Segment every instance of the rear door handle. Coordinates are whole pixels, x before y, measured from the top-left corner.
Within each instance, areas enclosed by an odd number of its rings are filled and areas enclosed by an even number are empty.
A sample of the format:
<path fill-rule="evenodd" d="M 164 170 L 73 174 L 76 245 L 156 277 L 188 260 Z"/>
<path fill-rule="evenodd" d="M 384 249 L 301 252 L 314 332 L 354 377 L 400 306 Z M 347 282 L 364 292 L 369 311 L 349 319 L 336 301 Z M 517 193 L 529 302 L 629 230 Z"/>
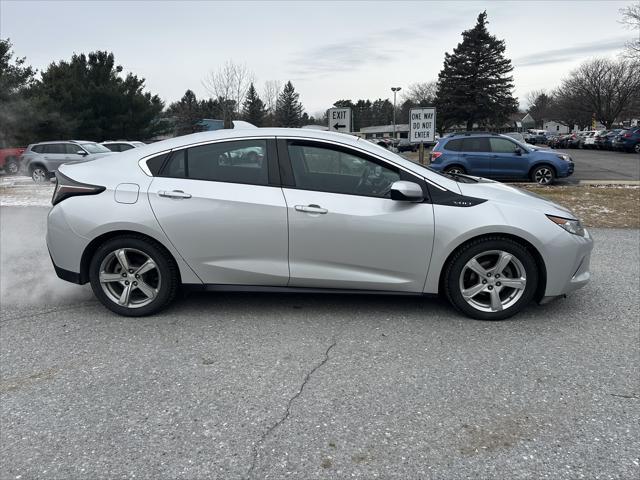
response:
<path fill-rule="evenodd" d="M 172 191 L 158 191 L 158 195 L 162 197 L 172 198 L 177 199 L 188 199 L 192 197 L 192 195 L 184 192 L 180 190 L 174 190 Z"/>
<path fill-rule="evenodd" d="M 304 212 L 309 213 L 324 214 L 328 213 L 328 210 L 319 206 L 314 204 L 311 204 L 307 206 L 299 205 L 297 205 L 294 207 L 296 211 Z"/>

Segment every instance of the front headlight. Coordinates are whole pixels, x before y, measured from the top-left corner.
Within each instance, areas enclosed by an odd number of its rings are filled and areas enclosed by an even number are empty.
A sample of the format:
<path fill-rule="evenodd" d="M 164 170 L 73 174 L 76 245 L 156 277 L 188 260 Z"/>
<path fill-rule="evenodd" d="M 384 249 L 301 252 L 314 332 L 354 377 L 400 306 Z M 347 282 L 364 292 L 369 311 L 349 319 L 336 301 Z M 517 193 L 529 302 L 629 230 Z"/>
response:
<path fill-rule="evenodd" d="M 561 159 L 565 161 L 570 162 L 572 161 L 570 156 L 565 154 L 558 154 L 557 156 Z"/>
<path fill-rule="evenodd" d="M 585 235 L 585 230 L 580 220 L 568 219 L 550 215 L 546 215 L 550 220 L 568 232 L 576 235 L 584 237 Z"/>

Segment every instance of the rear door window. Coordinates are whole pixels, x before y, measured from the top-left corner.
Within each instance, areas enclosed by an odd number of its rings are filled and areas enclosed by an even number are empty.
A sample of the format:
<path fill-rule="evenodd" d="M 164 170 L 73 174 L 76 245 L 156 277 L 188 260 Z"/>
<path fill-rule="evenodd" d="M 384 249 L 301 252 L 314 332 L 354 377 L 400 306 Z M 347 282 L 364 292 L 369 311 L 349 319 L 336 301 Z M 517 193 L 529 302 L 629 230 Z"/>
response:
<path fill-rule="evenodd" d="M 48 154 L 66 154 L 66 151 L 65 144 L 59 143 L 61 144 L 50 144 L 44 145 L 43 153 Z"/>
<path fill-rule="evenodd" d="M 463 152 L 490 152 L 490 145 L 487 137 L 472 137 L 474 136 L 463 139 Z"/>

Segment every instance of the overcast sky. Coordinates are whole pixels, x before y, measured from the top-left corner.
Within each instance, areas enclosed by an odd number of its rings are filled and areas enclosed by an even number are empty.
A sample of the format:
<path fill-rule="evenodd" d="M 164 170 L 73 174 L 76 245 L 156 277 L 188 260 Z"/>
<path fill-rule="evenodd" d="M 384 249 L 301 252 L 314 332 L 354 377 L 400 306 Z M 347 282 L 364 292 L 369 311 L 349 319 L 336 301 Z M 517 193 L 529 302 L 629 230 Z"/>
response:
<path fill-rule="evenodd" d="M 393 1 L 363 2 L 191 2 L 47 1 L 43 2 L 0 0 L 0 38 L 10 37 L 17 55 L 26 56 L 29 63 L 41 70 L 53 61 L 70 58 L 73 52 L 87 52 L 100 49 L 114 52 L 117 62 L 125 69 L 145 78 L 148 89 L 168 102 L 178 100 L 189 87 L 200 97 L 207 94 L 201 82 L 208 72 L 216 69 L 228 59 L 247 65 L 257 76 L 259 93 L 264 81 L 274 79 L 293 82 L 307 111 L 312 114 L 329 107 L 338 98 L 391 98 L 390 86 L 406 87 L 411 83 L 435 79 L 442 66 L 445 52 L 451 52 L 461 39 L 460 32 L 473 26 L 480 11 L 487 9 L 490 32 L 506 42 L 506 55 L 513 60 L 516 92 L 522 103 L 526 93 L 534 89 L 554 88 L 564 76 L 581 62 L 595 56 L 615 56 L 633 34 L 618 23 L 620 9 L 635 1 L 523 1 L 405 2 Z"/>

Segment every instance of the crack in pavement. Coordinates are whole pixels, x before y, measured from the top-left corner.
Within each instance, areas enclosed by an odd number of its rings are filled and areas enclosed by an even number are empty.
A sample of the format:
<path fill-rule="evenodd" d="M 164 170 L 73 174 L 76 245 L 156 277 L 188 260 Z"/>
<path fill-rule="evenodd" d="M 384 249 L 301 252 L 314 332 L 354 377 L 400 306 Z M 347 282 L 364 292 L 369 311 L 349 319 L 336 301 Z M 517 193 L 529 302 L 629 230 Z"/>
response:
<path fill-rule="evenodd" d="M 337 342 L 335 340 L 325 351 L 323 360 L 307 373 L 298 391 L 289 399 L 284 415 L 263 433 L 258 441 L 254 445 L 252 455 L 252 461 L 246 476 L 247 479 L 251 479 L 259 456 L 258 451 L 260 447 L 273 432 L 289 418 L 292 405 L 295 400 L 300 397 L 305 387 L 313 374 L 320 368 L 326 364 L 329 359 L 329 352 L 335 347 Z"/>

